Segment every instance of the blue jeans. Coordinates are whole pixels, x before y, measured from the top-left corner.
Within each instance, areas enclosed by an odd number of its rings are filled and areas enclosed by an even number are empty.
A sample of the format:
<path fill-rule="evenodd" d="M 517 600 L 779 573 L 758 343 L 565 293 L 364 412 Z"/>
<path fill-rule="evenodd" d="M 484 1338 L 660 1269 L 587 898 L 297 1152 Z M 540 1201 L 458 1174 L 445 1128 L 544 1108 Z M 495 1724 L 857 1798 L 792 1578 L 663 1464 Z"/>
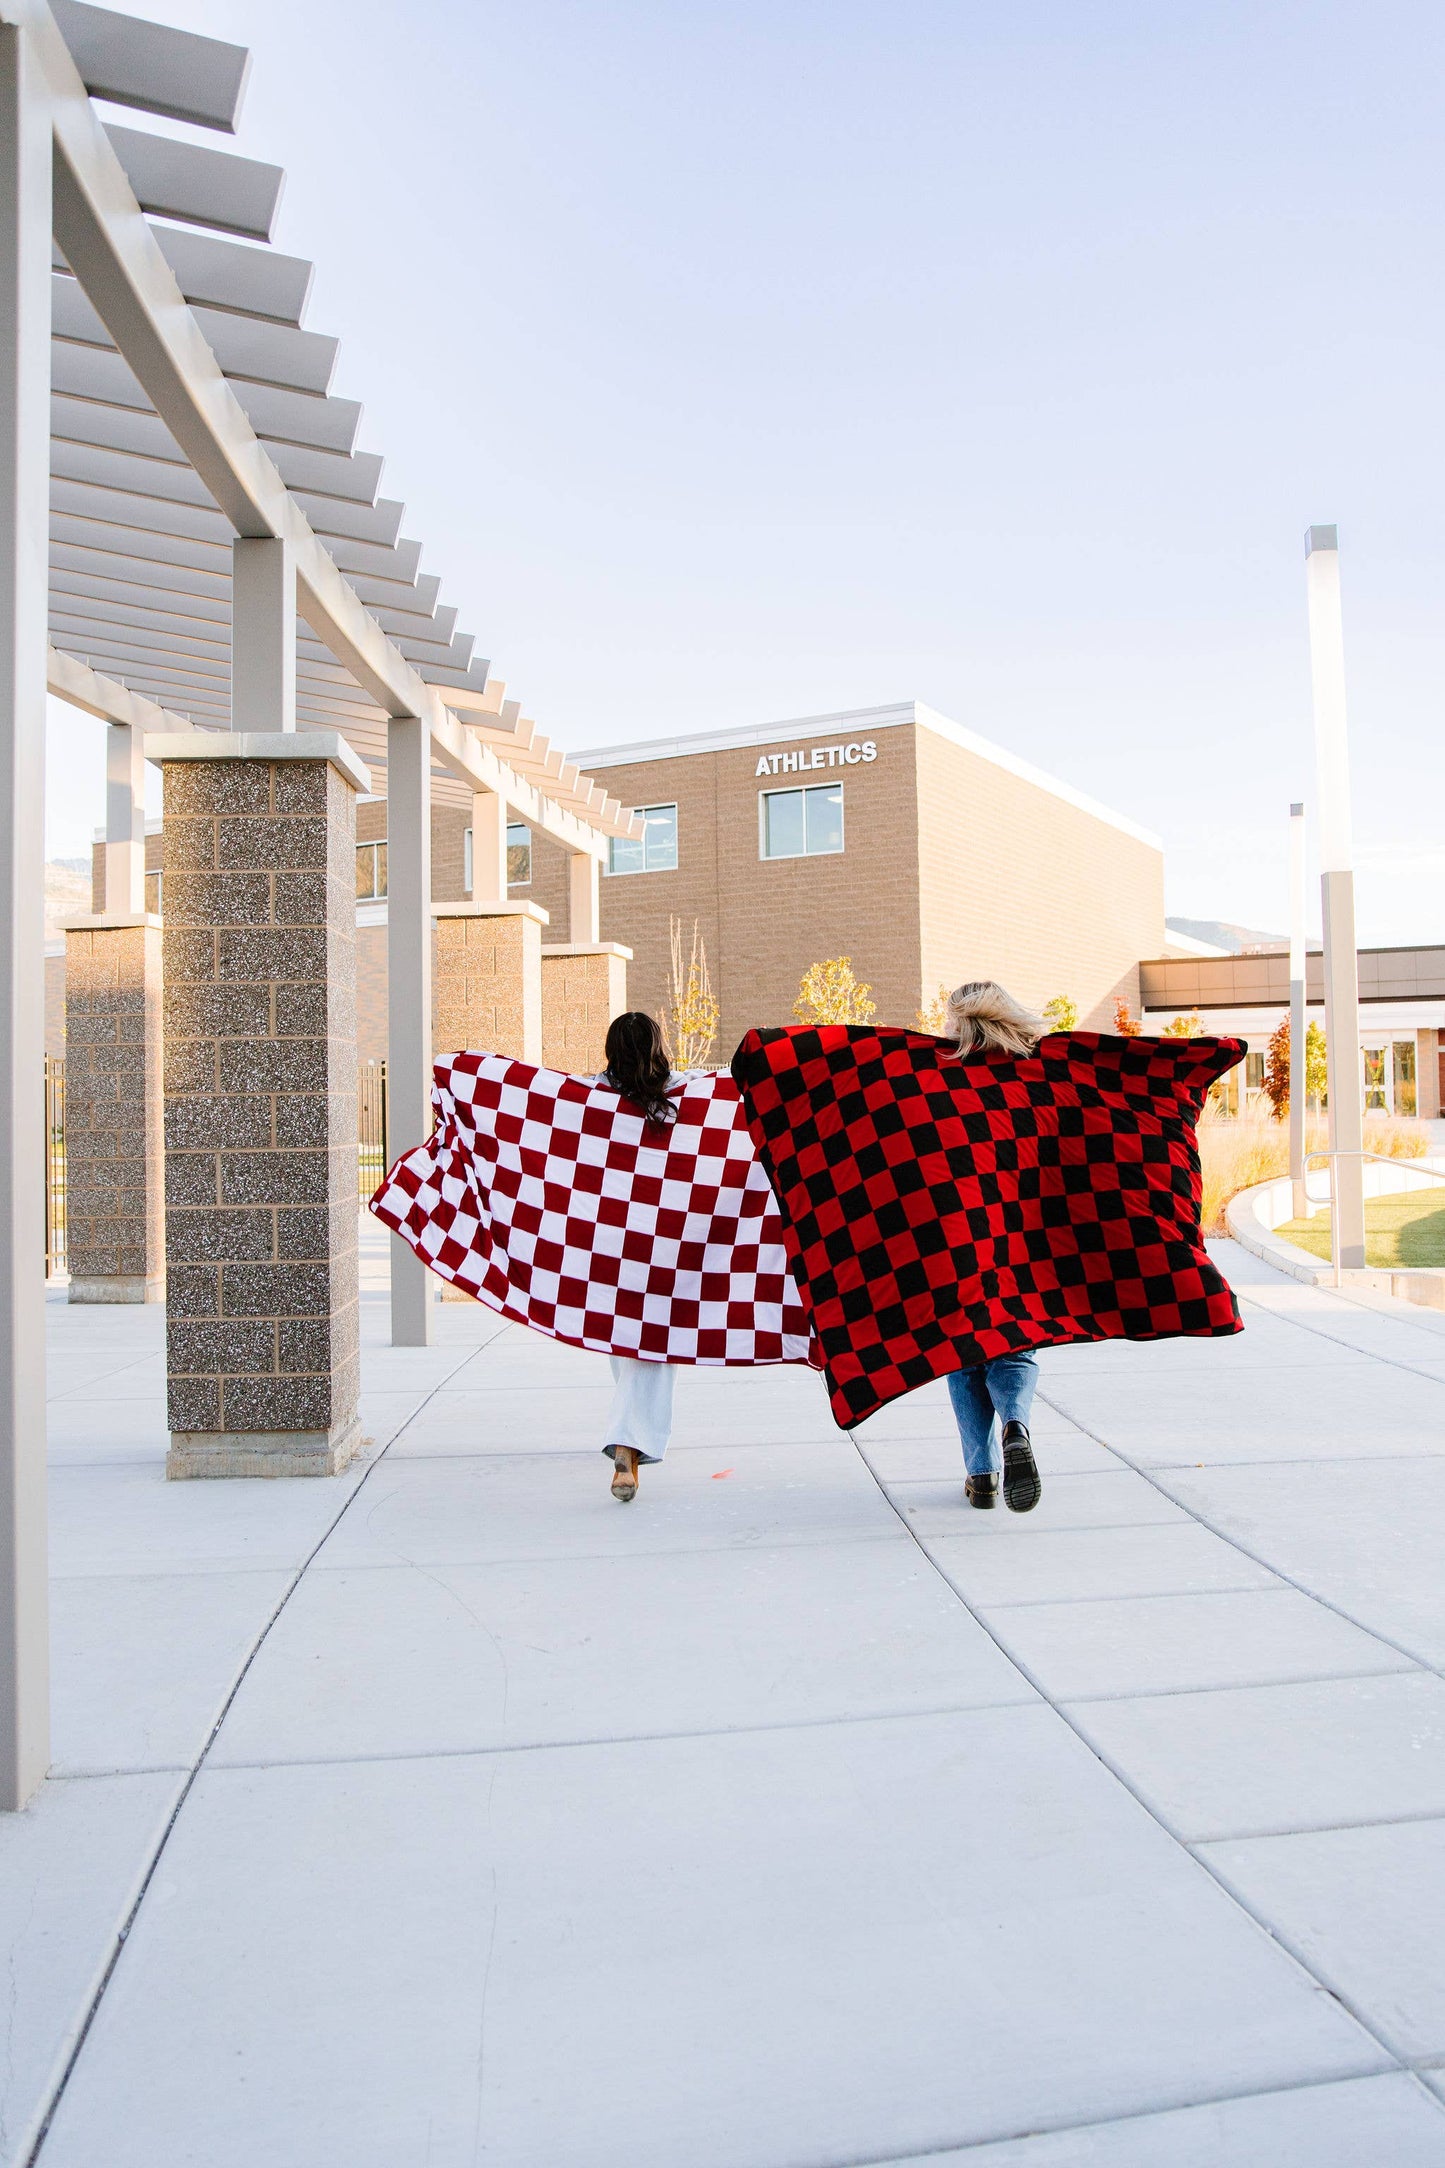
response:
<path fill-rule="evenodd" d="M 1027 1424 L 1037 1383 L 1037 1362 L 1032 1353 L 1024 1352 L 1002 1356 L 984 1364 L 949 1373 L 947 1379 L 951 1402 L 958 1425 L 968 1474 L 977 1475 L 1001 1470 L 1000 1426 L 1012 1420 Z"/>

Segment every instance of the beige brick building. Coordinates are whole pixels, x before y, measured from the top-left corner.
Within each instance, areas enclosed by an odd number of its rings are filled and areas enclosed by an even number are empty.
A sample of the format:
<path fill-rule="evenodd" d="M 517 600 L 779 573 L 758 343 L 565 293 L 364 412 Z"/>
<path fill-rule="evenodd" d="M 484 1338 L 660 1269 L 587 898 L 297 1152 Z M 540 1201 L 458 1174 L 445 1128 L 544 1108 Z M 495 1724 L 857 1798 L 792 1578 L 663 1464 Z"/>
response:
<path fill-rule="evenodd" d="M 602 939 L 632 948 L 627 1002 L 655 1013 L 669 1004 L 670 924 L 679 922 L 688 946 L 696 923 L 722 1010 L 716 1058 L 722 1061 L 750 1025 L 790 1023 L 801 974 L 814 962 L 845 954 L 872 989 L 880 1022 L 913 1025 L 922 1001 L 968 977 L 996 977 L 1032 1005 L 1062 993 L 1076 1001 L 1083 1025 L 1110 1026 L 1117 997 L 1140 1007 L 1140 960 L 1165 952 L 1162 845 L 1143 828 L 920 704 L 907 704 L 578 754 L 579 763 L 627 806 L 652 809 L 645 844 L 616 844 L 602 887 Z M 363 1062 L 386 1056 L 386 801 L 365 798 L 357 805 L 357 1048 Z M 566 854 L 517 825 L 509 831 L 509 895 L 547 910 L 543 947 L 571 941 Z M 461 902 L 470 896 L 470 847 L 464 810 L 438 806 L 432 816 L 433 897 Z M 148 905 L 161 908 L 159 833 L 147 837 Z"/>
<path fill-rule="evenodd" d="M 880 1022 L 913 1024 L 922 1000 L 969 977 L 997 977 L 1030 1004 L 1068 994 L 1085 1024 L 1108 1026 L 1117 997 L 1139 1006 L 1139 960 L 1165 948 L 1162 845 L 1144 829 L 917 703 L 582 753 L 578 761 L 626 805 L 650 810 L 647 844 L 613 844 L 613 869 L 602 883 L 602 937 L 630 945 L 629 1003 L 655 1011 L 667 1005 L 670 922 L 701 931 L 720 1008 L 719 1057 L 724 1058 L 749 1025 L 790 1023 L 800 977 L 811 963 L 845 953 L 874 993 Z M 538 840 L 525 892 L 551 913 L 553 940 L 567 920 L 565 859 Z"/>

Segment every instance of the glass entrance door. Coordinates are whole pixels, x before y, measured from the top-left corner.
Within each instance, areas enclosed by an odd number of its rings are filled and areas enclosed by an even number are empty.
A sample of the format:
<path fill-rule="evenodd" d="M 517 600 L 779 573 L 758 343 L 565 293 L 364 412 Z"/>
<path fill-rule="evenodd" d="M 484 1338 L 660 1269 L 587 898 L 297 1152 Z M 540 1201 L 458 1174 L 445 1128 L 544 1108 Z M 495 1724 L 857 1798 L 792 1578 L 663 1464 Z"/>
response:
<path fill-rule="evenodd" d="M 1388 1061 L 1389 1047 L 1376 1045 L 1362 1047 L 1364 1113 L 1390 1113 L 1390 1082 Z"/>
<path fill-rule="evenodd" d="M 1411 1038 L 1393 1041 L 1393 1111 L 1396 1115 L 1414 1117 L 1417 1112 L 1416 1053 L 1415 1040 Z"/>

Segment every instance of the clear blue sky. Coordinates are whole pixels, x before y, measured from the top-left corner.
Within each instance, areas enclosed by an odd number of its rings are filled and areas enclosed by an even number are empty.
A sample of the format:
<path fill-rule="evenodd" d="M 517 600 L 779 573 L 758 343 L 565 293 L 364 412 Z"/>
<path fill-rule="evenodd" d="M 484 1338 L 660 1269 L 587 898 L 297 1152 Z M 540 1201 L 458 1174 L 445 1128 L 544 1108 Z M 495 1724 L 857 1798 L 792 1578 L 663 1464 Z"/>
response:
<path fill-rule="evenodd" d="M 141 11 L 250 44 L 255 68 L 238 148 L 289 169 L 278 243 L 319 263 L 310 323 L 343 338 L 337 390 L 365 401 L 363 436 L 481 648 L 554 738 L 572 747 L 919 697 L 1161 831 L 1173 912 L 1282 926 L 1286 805 L 1312 788 L 1302 530 L 1337 520 L 1343 553 L 1363 941 L 1445 940 L 1441 454 L 1441 10 L 1421 4 L 1159 6 L 1017 0 L 800 4 L 367 4 L 367 0 L 135 0 Z M 59 779 L 53 849 L 100 814 Z"/>

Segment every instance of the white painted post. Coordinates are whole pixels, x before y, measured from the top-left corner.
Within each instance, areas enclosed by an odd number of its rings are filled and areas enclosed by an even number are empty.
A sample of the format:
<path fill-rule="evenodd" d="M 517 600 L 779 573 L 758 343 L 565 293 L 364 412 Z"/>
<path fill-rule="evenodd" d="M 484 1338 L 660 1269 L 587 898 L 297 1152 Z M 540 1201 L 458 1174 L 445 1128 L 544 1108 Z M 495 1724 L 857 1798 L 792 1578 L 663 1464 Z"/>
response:
<path fill-rule="evenodd" d="M 508 893 L 507 882 L 506 836 L 508 811 L 504 798 L 492 793 L 476 792 L 472 801 L 472 858 L 471 897 L 474 902 L 506 902 Z"/>
<path fill-rule="evenodd" d="M 430 732 L 423 719 L 391 718 L 387 725 L 388 871 L 388 1148 L 392 1158 L 424 1141 L 431 1129 L 430 1094 L 432 1067 L 432 953 Z M 430 1342 L 431 1276 L 405 1242 L 391 1236 L 391 1312 L 393 1345 L 424 1346 Z"/>
<path fill-rule="evenodd" d="M 1363 1115 L 1344 663 L 1337 529 L 1318 524 L 1307 531 L 1306 551 L 1317 780 L 1316 799 L 1322 898 L 1331 1182 L 1332 1249 L 1335 1272 L 1364 1269 Z"/>
<path fill-rule="evenodd" d="M 1289 1065 L 1289 1153 L 1293 1216 L 1298 1220 L 1310 1215 L 1305 1176 L 1307 991 L 1306 922 L 1307 904 L 1304 805 L 1299 801 L 1290 806 L 1289 883 L 1290 1060 Z"/>
<path fill-rule="evenodd" d="M 109 916 L 138 916 L 145 912 L 145 765 L 143 732 L 133 726 L 111 725 L 107 731 L 106 760 L 107 764 L 106 835 L 103 856 L 103 888 L 102 911 Z"/>
<path fill-rule="evenodd" d="M 286 541 L 269 538 L 237 537 L 232 542 L 231 728 L 238 732 L 290 731 L 296 728 L 296 578 L 292 549 Z"/>
<path fill-rule="evenodd" d="M 570 908 L 569 941 L 572 946 L 593 945 L 600 943 L 600 861 L 592 854 L 579 852 L 571 855 L 569 862 L 569 890 Z"/>
<path fill-rule="evenodd" d="M 48 1608 L 45 1465 L 43 853 L 47 603 L 51 238 L 51 115 L 26 30 L 0 23 L 0 411 L 0 1809 L 21 1808 L 44 1778 L 49 1760 Z"/>

